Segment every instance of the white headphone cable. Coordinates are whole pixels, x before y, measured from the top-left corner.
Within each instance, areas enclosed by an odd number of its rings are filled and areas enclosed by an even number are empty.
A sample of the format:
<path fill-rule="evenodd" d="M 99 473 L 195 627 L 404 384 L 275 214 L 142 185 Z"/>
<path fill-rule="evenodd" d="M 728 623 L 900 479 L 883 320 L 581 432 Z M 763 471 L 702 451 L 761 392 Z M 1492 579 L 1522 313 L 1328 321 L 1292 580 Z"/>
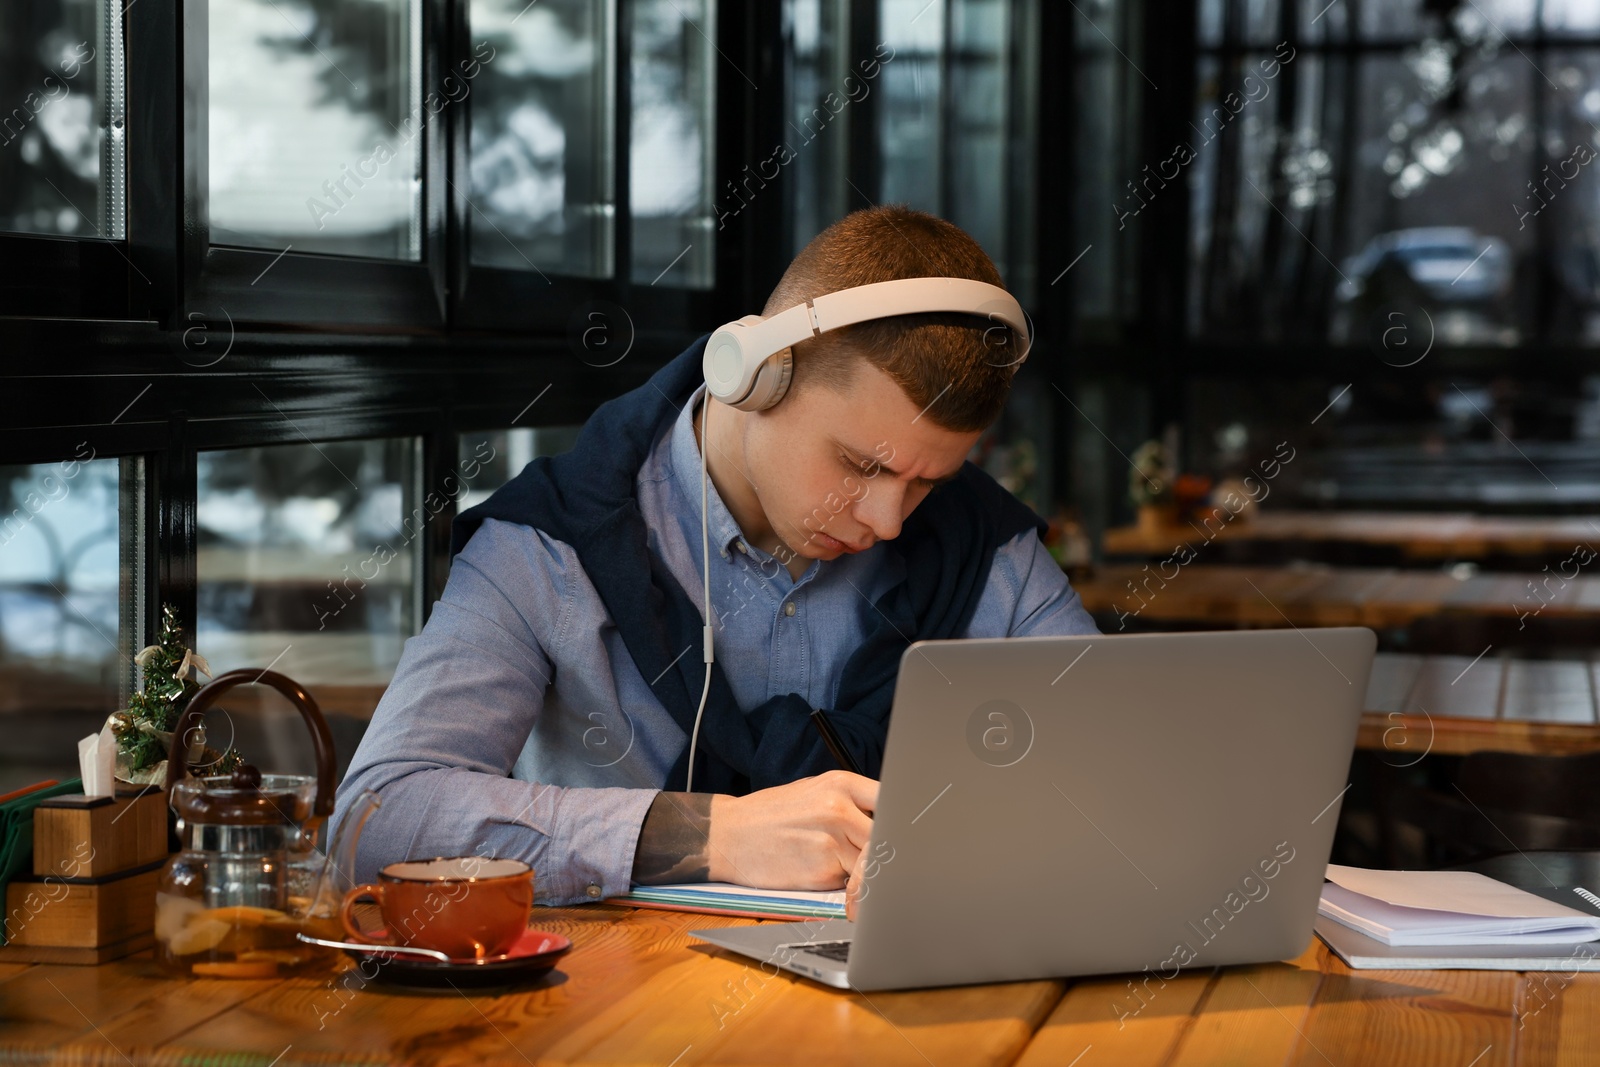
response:
<path fill-rule="evenodd" d="M 708 388 L 703 397 L 701 444 L 702 534 L 705 619 L 703 630 L 703 656 L 706 667 L 702 694 L 691 733 L 686 781 L 686 792 L 694 792 L 692 787 L 698 732 L 708 698 L 711 681 L 711 669 L 714 658 L 712 615 L 710 584 L 707 457 L 709 450 L 708 419 L 712 398 Z"/>

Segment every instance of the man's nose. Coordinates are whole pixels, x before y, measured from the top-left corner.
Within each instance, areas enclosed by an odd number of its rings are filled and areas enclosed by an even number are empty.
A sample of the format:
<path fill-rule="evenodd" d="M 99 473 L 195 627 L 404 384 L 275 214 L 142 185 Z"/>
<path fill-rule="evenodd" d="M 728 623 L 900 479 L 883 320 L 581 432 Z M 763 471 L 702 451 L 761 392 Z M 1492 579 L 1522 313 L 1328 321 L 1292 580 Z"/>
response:
<path fill-rule="evenodd" d="M 876 540 L 891 540 L 899 535 L 904 517 L 903 508 L 905 490 L 903 486 L 887 477 L 873 480 L 869 485 L 868 490 L 855 505 L 853 513 L 856 520 L 870 528 Z"/>

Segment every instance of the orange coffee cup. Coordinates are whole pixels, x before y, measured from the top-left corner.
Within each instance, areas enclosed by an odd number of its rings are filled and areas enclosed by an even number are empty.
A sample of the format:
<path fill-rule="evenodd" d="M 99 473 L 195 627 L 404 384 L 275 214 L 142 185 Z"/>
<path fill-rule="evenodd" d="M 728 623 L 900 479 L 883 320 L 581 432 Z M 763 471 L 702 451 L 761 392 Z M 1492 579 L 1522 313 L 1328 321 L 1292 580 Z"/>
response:
<path fill-rule="evenodd" d="M 360 885 L 347 892 L 341 910 L 341 921 L 352 939 L 375 945 L 399 945 L 436 950 L 460 960 L 505 954 L 518 940 L 529 925 L 533 896 L 533 870 L 520 860 L 467 856 L 391 863 L 380 870 L 378 882 Z M 355 904 L 369 898 L 377 903 L 384 922 L 384 931 L 365 931 L 351 912 Z"/>

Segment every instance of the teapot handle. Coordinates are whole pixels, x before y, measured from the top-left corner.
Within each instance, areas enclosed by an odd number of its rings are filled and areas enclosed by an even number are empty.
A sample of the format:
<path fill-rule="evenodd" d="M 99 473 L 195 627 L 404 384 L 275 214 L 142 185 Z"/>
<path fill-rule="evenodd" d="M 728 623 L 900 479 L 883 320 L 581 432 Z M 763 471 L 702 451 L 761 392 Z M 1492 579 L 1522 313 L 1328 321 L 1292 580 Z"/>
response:
<path fill-rule="evenodd" d="M 242 668 L 227 672 L 213 679 L 194 694 L 174 726 L 172 748 L 169 754 L 165 790 L 170 795 L 173 787 L 187 773 L 185 737 L 201 716 L 226 691 L 242 684 L 261 683 L 271 686 L 288 699 L 299 710 L 311 733 L 316 766 L 317 789 L 312 812 L 319 821 L 331 814 L 334 804 L 336 765 L 333 742 L 328 725 L 315 700 L 301 685 L 284 675 L 273 671 Z"/>

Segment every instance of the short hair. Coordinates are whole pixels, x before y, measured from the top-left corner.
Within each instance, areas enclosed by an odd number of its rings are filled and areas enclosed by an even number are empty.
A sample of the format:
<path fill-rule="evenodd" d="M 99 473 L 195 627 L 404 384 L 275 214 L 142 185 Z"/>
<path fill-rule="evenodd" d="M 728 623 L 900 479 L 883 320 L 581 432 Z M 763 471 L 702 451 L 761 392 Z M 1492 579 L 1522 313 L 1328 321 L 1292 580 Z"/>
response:
<path fill-rule="evenodd" d="M 1021 350 L 1009 327 L 962 313 L 929 313 L 870 320 L 807 339 L 794 345 L 794 390 L 824 383 L 841 394 L 847 390 L 861 359 L 885 372 L 933 423 L 953 432 L 981 431 L 994 422 L 1004 407 Z M 849 213 L 819 234 L 793 260 L 766 303 L 763 315 L 770 316 L 825 294 L 877 282 L 923 277 L 956 277 L 1003 285 L 998 270 L 976 241 L 953 223 L 902 204 L 877 206 Z"/>

